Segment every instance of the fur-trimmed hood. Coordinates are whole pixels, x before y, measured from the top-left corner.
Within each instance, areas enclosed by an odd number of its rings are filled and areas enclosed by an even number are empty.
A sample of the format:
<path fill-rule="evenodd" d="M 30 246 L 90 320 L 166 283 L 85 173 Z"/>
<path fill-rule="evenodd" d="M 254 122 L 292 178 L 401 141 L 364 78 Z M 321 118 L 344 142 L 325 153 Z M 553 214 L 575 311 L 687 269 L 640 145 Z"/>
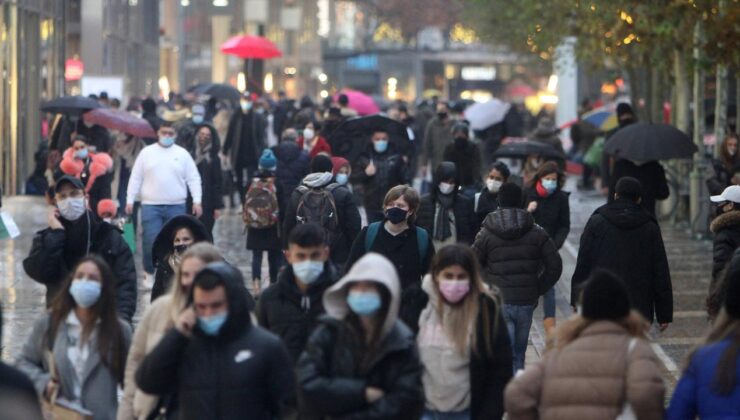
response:
<path fill-rule="evenodd" d="M 716 233 L 722 230 L 729 229 L 740 229 L 740 211 L 730 211 L 730 212 L 722 214 L 718 216 L 711 222 L 710 227 L 711 232 Z"/>
<path fill-rule="evenodd" d="M 113 159 L 106 153 L 101 152 L 95 153 L 90 152 L 88 156 L 90 161 L 89 166 L 89 178 L 85 189 L 88 193 L 97 178 L 113 170 Z M 60 163 L 60 169 L 64 174 L 80 178 L 85 168 L 85 161 L 75 158 L 74 153 L 74 149 L 70 147 L 64 152 L 62 161 Z"/>

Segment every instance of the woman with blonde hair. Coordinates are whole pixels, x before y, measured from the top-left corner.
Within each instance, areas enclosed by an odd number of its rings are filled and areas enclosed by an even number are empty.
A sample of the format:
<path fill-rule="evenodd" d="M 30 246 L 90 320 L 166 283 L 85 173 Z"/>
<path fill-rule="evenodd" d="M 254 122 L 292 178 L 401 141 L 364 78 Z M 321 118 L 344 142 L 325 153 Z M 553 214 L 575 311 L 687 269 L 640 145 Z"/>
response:
<path fill-rule="evenodd" d="M 469 247 L 456 244 L 444 247 L 435 256 L 432 262 L 431 273 L 424 278 L 422 288 L 429 296 L 429 303 L 420 316 L 417 342 L 423 369 L 422 380 L 425 396 L 425 412 L 422 420 L 501 419 L 504 411 L 503 402 L 504 387 L 512 375 L 512 356 L 507 327 L 501 311 L 501 300 L 483 283 L 475 256 Z"/>
<path fill-rule="evenodd" d="M 556 330 L 554 348 L 546 353 L 543 359 L 526 368 L 523 373 L 510 382 L 505 391 L 505 406 L 509 419 L 562 419 L 595 420 L 621 418 L 663 419 L 665 388 L 661 377 L 660 363 L 645 337 L 648 326 L 647 322 L 631 308 L 629 295 L 623 282 L 611 272 L 600 270 L 594 272 L 582 289 L 580 314 L 571 318 Z"/>
<path fill-rule="evenodd" d="M 171 329 L 183 310 L 186 306 L 190 288 L 196 275 L 208 264 L 212 262 L 223 261 L 223 257 L 214 245 L 202 242 L 193 245 L 184 252 L 179 265 L 176 270 L 175 279 L 171 284 L 169 292 L 156 300 L 151 305 L 145 312 L 135 332 L 126 364 L 124 394 L 119 406 L 117 420 L 148 419 L 154 413 L 166 413 L 167 418 L 171 418 L 171 411 L 175 406 L 172 396 L 158 396 L 146 394 L 137 387 L 135 380 L 135 373 L 144 357 L 155 347 L 166 333 Z"/>

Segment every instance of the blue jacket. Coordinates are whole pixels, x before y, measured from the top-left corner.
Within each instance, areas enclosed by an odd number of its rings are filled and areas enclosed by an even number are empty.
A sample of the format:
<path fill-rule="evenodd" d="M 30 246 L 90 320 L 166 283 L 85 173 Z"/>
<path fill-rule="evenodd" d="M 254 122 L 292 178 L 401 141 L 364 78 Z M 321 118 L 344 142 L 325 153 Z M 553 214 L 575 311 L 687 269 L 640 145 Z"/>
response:
<path fill-rule="evenodd" d="M 709 419 L 720 420 L 740 418 L 740 381 L 736 382 L 734 390 L 728 395 L 717 395 L 712 389 L 717 366 L 724 351 L 730 344 L 730 339 L 702 347 L 694 354 L 688 368 L 681 378 L 676 388 L 666 416 L 667 419 L 693 419 L 697 416 L 704 420 Z M 740 379 L 740 363 L 736 363 L 736 377 Z"/>

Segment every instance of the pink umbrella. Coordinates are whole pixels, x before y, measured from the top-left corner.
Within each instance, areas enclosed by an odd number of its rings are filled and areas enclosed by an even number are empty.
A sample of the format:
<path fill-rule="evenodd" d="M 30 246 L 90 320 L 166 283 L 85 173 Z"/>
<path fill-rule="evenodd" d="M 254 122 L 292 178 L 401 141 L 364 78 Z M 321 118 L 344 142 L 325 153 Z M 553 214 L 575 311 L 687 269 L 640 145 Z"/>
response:
<path fill-rule="evenodd" d="M 335 95 L 334 100 L 337 101 L 340 94 L 343 94 L 347 96 L 349 100 L 348 106 L 356 111 L 359 115 L 363 116 L 376 114 L 381 111 L 373 99 L 365 93 L 357 91 L 344 89 L 339 94 Z"/>
<path fill-rule="evenodd" d="M 237 56 L 244 59 L 268 59 L 282 56 L 282 53 L 276 45 L 266 38 L 258 36 L 248 35 L 237 35 L 227 40 L 220 48 L 223 53 Z"/>
<path fill-rule="evenodd" d="M 106 128 L 120 131 L 124 133 L 143 138 L 156 138 L 157 134 L 147 121 L 123 111 L 106 108 L 99 108 L 87 112 L 83 114 L 84 121 L 90 124 L 96 124 Z"/>

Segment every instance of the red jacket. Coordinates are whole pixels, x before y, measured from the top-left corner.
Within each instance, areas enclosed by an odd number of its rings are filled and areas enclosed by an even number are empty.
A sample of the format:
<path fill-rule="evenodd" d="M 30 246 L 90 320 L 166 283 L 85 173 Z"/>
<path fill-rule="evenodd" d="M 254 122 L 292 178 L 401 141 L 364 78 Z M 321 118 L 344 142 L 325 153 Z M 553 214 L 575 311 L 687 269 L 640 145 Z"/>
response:
<path fill-rule="evenodd" d="M 312 160 L 316 155 L 323 152 L 331 157 L 332 152 L 329 144 L 325 138 L 321 136 L 319 136 L 317 141 L 313 148 L 309 151 L 309 155 Z M 304 147 L 304 139 L 302 136 L 297 139 L 297 145 L 302 151 Z"/>

